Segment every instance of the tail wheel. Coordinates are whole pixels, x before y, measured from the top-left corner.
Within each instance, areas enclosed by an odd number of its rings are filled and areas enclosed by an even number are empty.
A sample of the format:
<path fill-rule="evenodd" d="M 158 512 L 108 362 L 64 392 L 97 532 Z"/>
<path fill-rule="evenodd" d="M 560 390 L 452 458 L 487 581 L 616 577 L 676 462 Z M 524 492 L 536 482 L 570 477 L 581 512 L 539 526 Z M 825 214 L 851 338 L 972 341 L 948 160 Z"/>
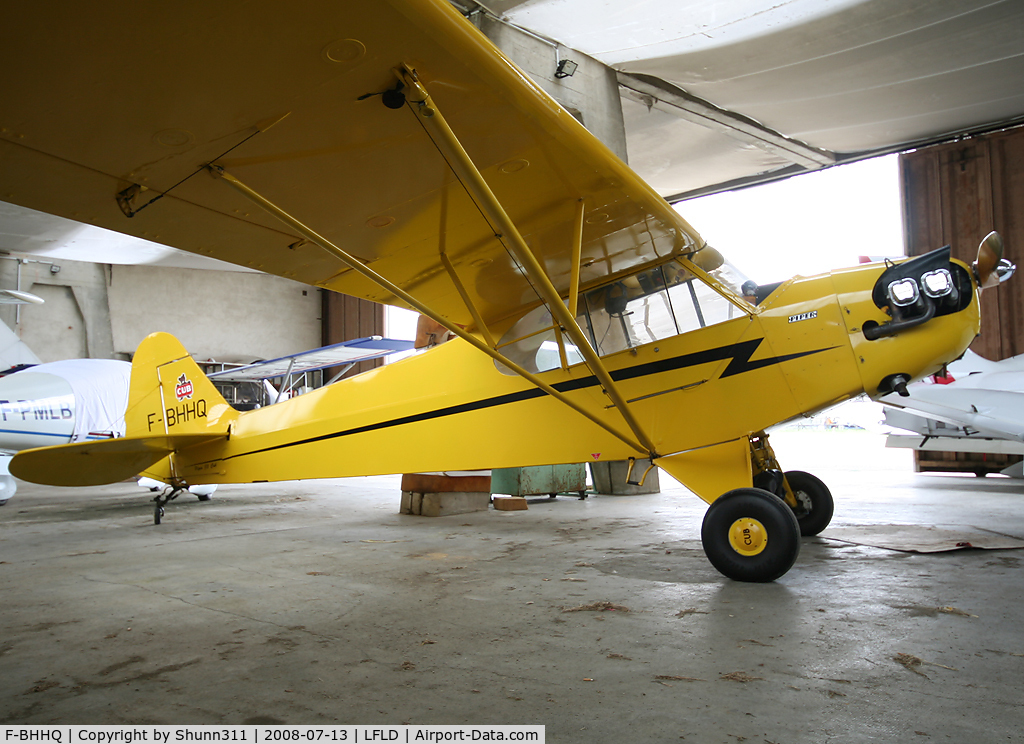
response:
<path fill-rule="evenodd" d="M 834 511 L 834 502 L 830 491 L 826 485 L 814 475 L 801 471 L 787 471 L 785 475 L 791 490 L 797 501 L 797 507 L 793 509 L 799 525 L 801 535 L 806 536 L 817 535 L 829 525 Z"/>
<path fill-rule="evenodd" d="M 756 582 L 770 582 L 785 574 L 798 557 L 800 548 L 800 529 L 793 512 L 785 502 L 769 492 L 754 488 L 742 488 L 728 492 L 712 503 L 705 514 L 701 534 L 703 546 L 708 559 L 722 574 L 737 581 Z"/>

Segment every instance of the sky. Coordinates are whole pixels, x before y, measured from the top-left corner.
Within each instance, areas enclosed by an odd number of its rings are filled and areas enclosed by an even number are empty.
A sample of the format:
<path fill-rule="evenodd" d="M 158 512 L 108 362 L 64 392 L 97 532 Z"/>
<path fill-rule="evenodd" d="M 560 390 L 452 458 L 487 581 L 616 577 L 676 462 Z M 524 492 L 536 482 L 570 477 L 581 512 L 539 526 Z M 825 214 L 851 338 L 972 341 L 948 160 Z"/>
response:
<path fill-rule="evenodd" d="M 676 206 L 683 217 L 739 270 L 761 285 L 783 280 L 799 274 L 805 276 L 857 264 L 861 255 L 878 258 L 904 256 L 897 155 L 890 155 L 799 176 L 769 184 L 693 199 Z M 395 308 L 387 308 L 386 334 L 391 338 L 414 339 L 417 314 Z"/>
<path fill-rule="evenodd" d="M 890 155 L 807 174 L 760 186 L 698 198 L 677 205 L 677 209 L 702 237 L 748 277 L 762 284 L 784 280 L 798 274 L 808 275 L 857 264 L 860 256 L 895 257 L 904 255 L 897 155 Z"/>

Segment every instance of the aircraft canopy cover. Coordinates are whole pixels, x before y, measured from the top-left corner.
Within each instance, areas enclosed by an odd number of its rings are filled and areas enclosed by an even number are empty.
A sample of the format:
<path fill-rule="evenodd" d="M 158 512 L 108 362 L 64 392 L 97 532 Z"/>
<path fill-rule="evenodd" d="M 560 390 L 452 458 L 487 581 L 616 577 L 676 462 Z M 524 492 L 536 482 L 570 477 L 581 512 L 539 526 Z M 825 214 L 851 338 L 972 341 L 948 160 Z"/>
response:
<path fill-rule="evenodd" d="M 99 359 L 74 359 L 40 364 L 17 373 L 49 374 L 63 379 L 70 385 L 74 395 L 76 411 L 75 425 L 71 441 L 76 442 L 86 440 L 90 432 L 111 432 L 117 437 L 125 436 L 125 413 L 128 401 L 131 364 L 123 361 Z"/>

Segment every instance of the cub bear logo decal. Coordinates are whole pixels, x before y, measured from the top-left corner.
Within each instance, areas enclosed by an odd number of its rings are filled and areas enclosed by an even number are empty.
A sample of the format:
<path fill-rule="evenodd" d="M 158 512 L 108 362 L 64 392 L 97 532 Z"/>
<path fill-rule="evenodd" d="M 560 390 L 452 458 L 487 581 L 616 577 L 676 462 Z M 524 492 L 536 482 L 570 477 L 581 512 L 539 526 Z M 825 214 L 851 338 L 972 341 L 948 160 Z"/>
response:
<path fill-rule="evenodd" d="M 165 425 L 165 431 L 169 431 L 172 427 L 207 417 L 207 401 L 203 398 L 193 399 L 195 392 L 193 382 L 183 373 L 175 381 L 174 393 L 177 400 L 177 404 L 165 409 L 161 418 L 157 412 L 148 414 L 147 418 L 149 431 L 152 432 L 155 423 L 162 421 Z M 183 402 L 189 400 L 193 402 Z"/>
<path fill-rule="evenodd" d="M 191 399 L 193 395 L 193 384 L 184 373 L 177 379 L 175 390 L 176 397 L 179 402 L 185 399 Z"/>

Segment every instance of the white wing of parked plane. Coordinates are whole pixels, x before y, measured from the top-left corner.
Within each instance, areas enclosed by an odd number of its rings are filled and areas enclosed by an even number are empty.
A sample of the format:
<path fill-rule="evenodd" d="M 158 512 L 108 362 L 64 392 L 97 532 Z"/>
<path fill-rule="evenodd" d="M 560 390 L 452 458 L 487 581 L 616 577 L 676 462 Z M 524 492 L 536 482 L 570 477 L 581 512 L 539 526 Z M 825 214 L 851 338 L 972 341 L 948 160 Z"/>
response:
<path fill-rule="evenodd" d="M 889 445 L 935 450 L 1016 454 L 1024 453 L 1024 354 L 994 363 L 968 350 L 963 359 L 949 366 L 949 374 L 945 379 L 930 380 L 910 385 L 906 398 L 892 393 L 882 398 L 887 424 L 917 435 L 890 435 Z M 1020 478 L 1024 474 L 1018 469 L 1003 471 Z"/>
<path fill-rule="evenodd" d="M 45 300 L 37 295 L 27 292 L 16 290 L 4 289 L 0 289 L 0 304 L 44 304 Z"/>

